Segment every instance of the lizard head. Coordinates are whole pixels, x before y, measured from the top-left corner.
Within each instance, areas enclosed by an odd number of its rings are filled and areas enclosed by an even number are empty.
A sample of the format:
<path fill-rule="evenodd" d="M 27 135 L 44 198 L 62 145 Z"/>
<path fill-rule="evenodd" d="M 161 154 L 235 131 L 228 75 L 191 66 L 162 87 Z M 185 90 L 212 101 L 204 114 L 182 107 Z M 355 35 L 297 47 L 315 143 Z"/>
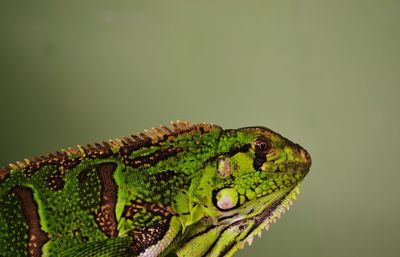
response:
<path fill-rule="evenodd" d="M 217 177 L 214 191 L 213 192 L 213 202 L 216 207 L 223 212 L 249 205 L 253 208 L 262 208 L 269 204 L 264 201 L 268 198 L 280 201 L 299 185 L 299 184 L 308 172 L 311 165 L 311 158 L 307 151 L 299 145 L 292 142 L 278 134 L 264 127 L 250 127 L 236 130 L 227 130 L 221 137 L 219 145 L 219 152 L 221 153 L 216 160 L 216 169 Z"/>
<path fill-rule="evenodd" d="M 244 247 L 245 242 L 251 243 L 255 234 L 260 236 L 263 229 L 268 229 L 270 224 L 275 222 L 291 205 L 297 194 L 299 185 L 308 172 L 311 165 L 311 158 L 307 151 L 299 145 L 264 127 L 248 127 L 234 130 L 225 130 L 221 133 L 216 158 L 205 167 L 203 176 L 196 191 L 206 209 L 209 219 L 200 222 L 206 229 L 201 233 L 194 233 L 190 236 L 205 245 L 204 241 L 213 242 L 207 250 L 209 254 L 217 253 L 217 256 L 230 256 L 238 249 Z M 204 188 L 213 188 L 209 192 L 202 194 L 200 190 Z"/>

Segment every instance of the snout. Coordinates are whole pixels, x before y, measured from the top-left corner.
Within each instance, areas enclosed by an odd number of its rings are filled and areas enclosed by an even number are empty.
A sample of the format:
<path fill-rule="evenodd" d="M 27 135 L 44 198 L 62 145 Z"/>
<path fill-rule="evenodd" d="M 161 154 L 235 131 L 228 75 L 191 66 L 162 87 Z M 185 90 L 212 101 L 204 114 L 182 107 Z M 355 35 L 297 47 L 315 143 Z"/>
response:
<path fill-rule="evenodd" d="M 300 155 L 302 159 L 303 163 L 304 161 L 305 166 L 310 167 L 312 162 L 311 157 L 307 151 L 303 148 L 301 148 L 300 151 Z"/>
<path fill-rule="evenodd" d="M 300 147 L 299 155 L 302 167 L 301 172 L 304 176 L 308 173 L 312 163 L 311 157 L 310 155 L 304 148 Z"/>

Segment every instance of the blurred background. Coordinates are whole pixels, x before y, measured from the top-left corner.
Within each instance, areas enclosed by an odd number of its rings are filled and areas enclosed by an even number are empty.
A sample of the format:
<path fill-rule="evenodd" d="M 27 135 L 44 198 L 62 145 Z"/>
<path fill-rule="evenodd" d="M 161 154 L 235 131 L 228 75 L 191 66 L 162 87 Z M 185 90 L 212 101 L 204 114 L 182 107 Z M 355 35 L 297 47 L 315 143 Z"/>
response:
<path fill-rule="evenodd" d="M 0 167 L 19 159 L 45 153 L 69 146 L 128 135 L 178 119 L 200 122 L 212 122 L 227 128 L 262 125 L 277 131 L 308 149 L 313 159 L 312 169 L 302 186 L 302 193 L 295 205 L 281 220 L 251 246 L 239 251 L 236 256 L 269 256 L 280 257 L 399 256 L 400 206 L 399 130 L 400 118 L 400 1 L 339 0 L 330 1 L 92 1 L 0 1 Z"/>

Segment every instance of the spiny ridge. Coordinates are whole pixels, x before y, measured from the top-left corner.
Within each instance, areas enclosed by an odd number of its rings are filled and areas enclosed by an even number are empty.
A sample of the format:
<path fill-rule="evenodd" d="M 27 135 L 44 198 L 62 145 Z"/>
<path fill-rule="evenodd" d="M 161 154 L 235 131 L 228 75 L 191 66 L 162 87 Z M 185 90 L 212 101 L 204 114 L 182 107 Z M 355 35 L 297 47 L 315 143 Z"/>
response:
<path fill-rule="evenodd" d="M 64 165 L 76 165 L 76 162 L 71 161 L 75 159 L 81 160 L 86 157 L 106 157 L 116 153 L 120 153 L 125 156 L 131 151 L 139 148 L 143 146 L 155 144 L 172 136 L 174 136 L 192 131 L 199 131 L 204 133 L 220 127 L 217 125 L 209 123 L 202 123 L 196 124 L 186 121 L 177 120 L 175 121 L 171 121 L 170 128 L 163 125 L 161 125 L 157 128 L 148 129 L 143 132 L 127 137 L 112 139 L 107 142 L 89 144 L 85 146 L 79 145 L 58 151 L 47 155 L 43 155 L 30 159 L 26 159 L 12 163 L 0 169 L 0 181 L 5 180 L 9 175 L 10 171 L 22 169 L 28 172 L 39 168 L 43 165 L 56 163 Z"/>
<path fill-rule="evenodd" d="M 294 200 L 297 200 L 297 196 L 300 192 L 299 189 L 299 185 L 297 185 L 283 200 L 272 213 L 268 215 L 268 216 L 263 223 L 248 236 L 242 241 L 237 245 L 238 249 L 242 249 L 246 246 L 246 241 L 249 246 L 253 243 L 254 237 L 256 235 L 260 238 L 261 238 L 263 230 L 268 231 L 270 227 L 271 224 L 275 224 L 280 217 L 288 210 L 289 210 L 292 205 Z"/>

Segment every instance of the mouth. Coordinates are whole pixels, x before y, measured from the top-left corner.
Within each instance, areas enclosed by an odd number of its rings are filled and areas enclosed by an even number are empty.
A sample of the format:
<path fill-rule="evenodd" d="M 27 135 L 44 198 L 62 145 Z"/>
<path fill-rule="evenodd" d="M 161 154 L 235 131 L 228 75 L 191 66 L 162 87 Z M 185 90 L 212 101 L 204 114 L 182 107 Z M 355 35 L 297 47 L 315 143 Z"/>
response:
<path fill-rule="evenodd" d="M 254 230 L 257 230 L 257 234 L 262 232 L 262 228 L 268 230 L 270 224 L 275 224 L 278 219 L 293 205 L 294 200 L 297 200 L 297 195 L 300 193 L 298 184 L 291 190 L 281 196 L 281 197 L 274 201 L 259 214 L 253 217 L 256 225 Z"/>
<path fill-rule="evenodd" d="M 260 239 L 264 230 L 268 231 L 271 225 L 276 223 L 279 218 L 292 206 L 294 201 L 296 200 L 299 193 L 299 185 L 297 185 L 287 192 L 278 192 L 272 195 L 263 198 L 272 198 L 263 200 L 268 203 L 267 206 L 257 214 L 251 215 L 257 211 L 258 207 L 248 208 L 248 213 L 244 215 L 248 218 L 231 217 L 238 220 L 234 221 L 224 229 L 225 230 L 235 231 L 238 234 L 235 241 L 227 247 L 225 253 L 233 252 L 239 249 L 243 249 L 246 245 L 246 244 L 251 245 L 256 234 Z"/>

